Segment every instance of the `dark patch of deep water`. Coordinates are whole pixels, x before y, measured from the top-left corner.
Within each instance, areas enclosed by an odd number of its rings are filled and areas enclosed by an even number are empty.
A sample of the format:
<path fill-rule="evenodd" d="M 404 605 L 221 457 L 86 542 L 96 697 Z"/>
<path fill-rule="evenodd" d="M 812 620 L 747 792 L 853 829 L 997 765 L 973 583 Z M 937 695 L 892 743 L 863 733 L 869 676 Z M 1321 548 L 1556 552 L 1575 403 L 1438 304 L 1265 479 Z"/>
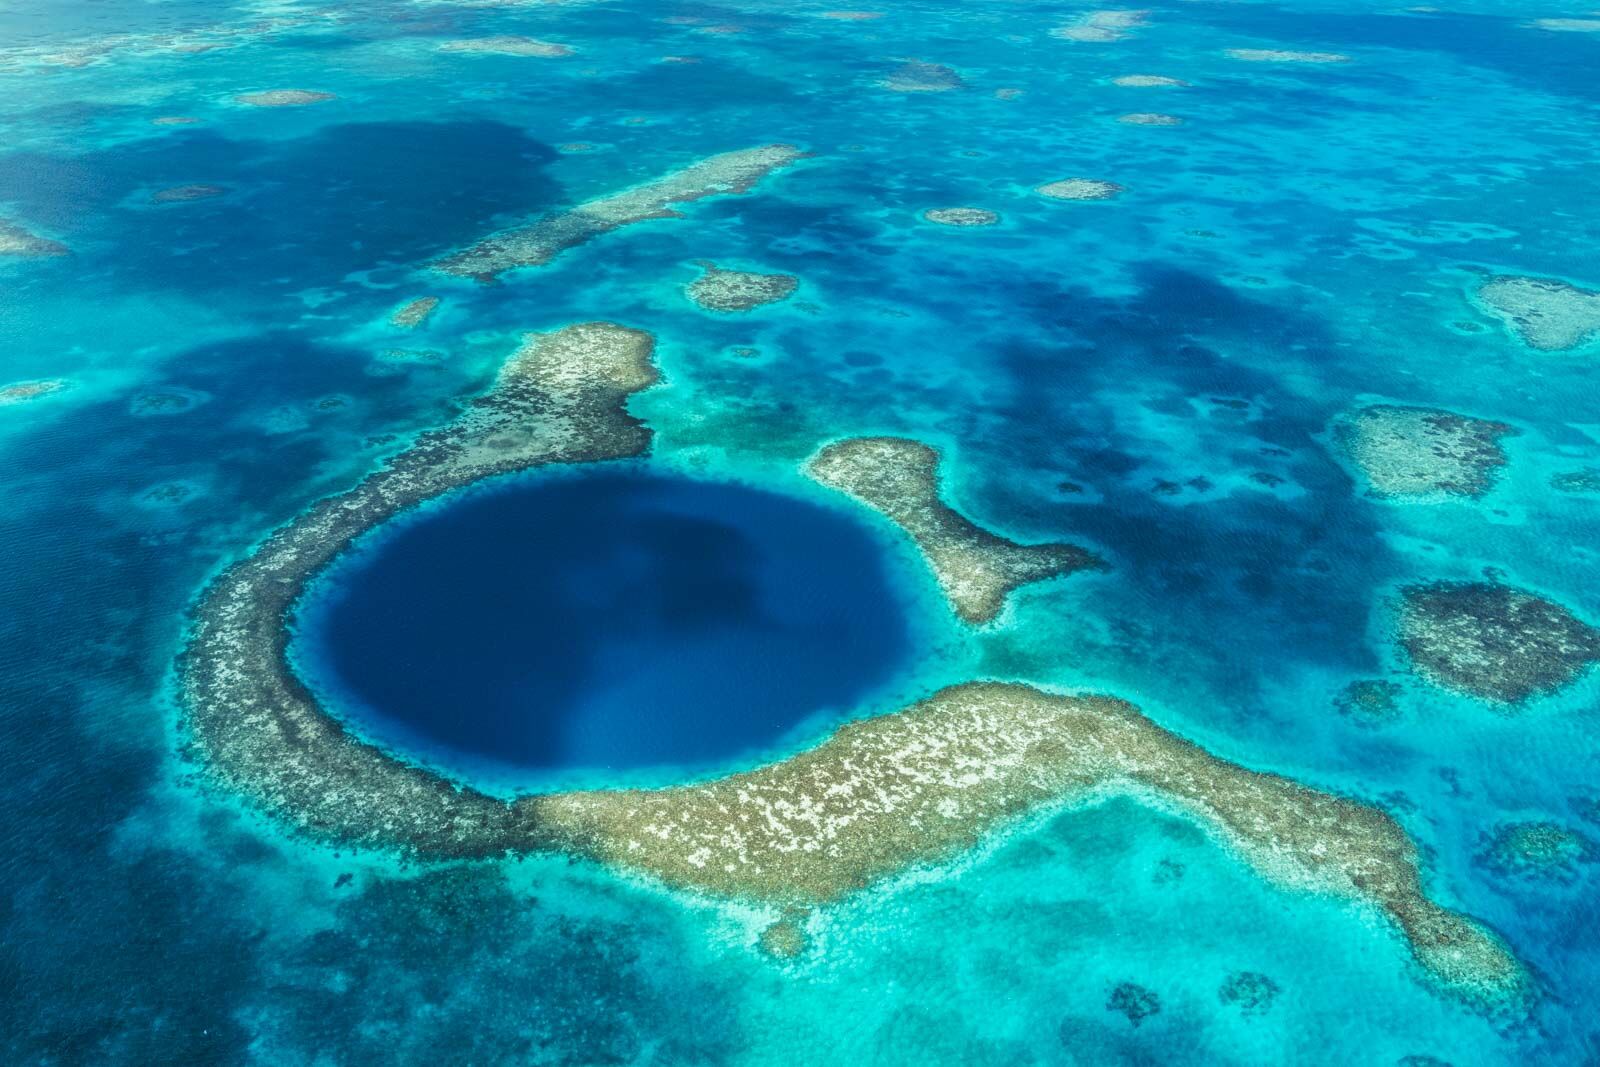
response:
<path fill-rule="evenodd" d="M 716 765 L 774 745 L 819 710 L 847 710 L 905 663 L 912 644 L 881 547 L 872 531 L 846 514 L 778 493 L 675 476 L 611 470 L 583 475 L 512 479 L 396 521 L 337 562 L 302 603 L 293 655 L 317 689 L 363 731 L 427 761 L 453 768 L 482 762 L 521 772 Z"/>

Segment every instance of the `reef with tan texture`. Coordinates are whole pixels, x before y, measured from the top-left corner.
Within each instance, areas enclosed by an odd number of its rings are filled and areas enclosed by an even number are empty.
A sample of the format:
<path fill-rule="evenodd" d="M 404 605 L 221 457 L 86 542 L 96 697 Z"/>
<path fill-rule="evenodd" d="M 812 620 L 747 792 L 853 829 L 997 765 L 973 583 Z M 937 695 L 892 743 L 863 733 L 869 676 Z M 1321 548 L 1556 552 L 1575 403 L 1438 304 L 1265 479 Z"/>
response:
<path fill-rule="evenodd" d="M 901 93 L 924 93 L 943 92 L 961 88 L 965 82 L 954 69 L 946 65 L 918 60 L 909 60 L 889 74 L 879 83 L 882 88 Z"/>
<path fill-rule="evenodd" d="M 1094 43 L 1119 41 L 1127 37 L 1131 30 L 1148 22 L 1149 12 L 1144 10 L 1111 9 L 1089 12 L 1075 18 L 1070 22 L 1051 31 L 1051 36 L 1066 40 Z"/>
<path fill-rule="evenodd" d="M 711 156 L 655 180 L 542 217 L 529 224 L 502 231 L 435 263 L 433 268 L 448 274 L 488 281 L 511 269 L 541 266 L 565 250 L 622 227 L 650 220 L 682 217 L 672 206 L 709 197 L 744 194 L 767 176 L 807 155 L 793 145 L 774 144 Z"/>
<path fill-rule="evenodd" d="M 1574 349 L 1600 338 L 1600 291 L 1588 290 L 1558 279 L 1501 275 L 1484 282 L 1477 290 L 1478 299 L 1493 314 L 1502 321 L 1528 346 L 1543 351 L 1563 351 Z"/>
<path fill-rule="evenodd" d="M 697 306 L 704 310 L 722 313 L 743 312 L 788 299 L 798 289 L 799 279 L 792 275 L 779 273 L 766 273 L 721 269 L 712 264 L 702 264 L 702 274 L 686 287 L 686 295 Z"/>
<path fill-rule="evenodd" d="M 240 94 L 234 98 L 237 103 L 257 107 L 284 107 L 303 106 L 336 99 L 335 94 L 319 91 L 296 89 L 280 89 Z"/>
<path fill-rule="evenodd" d="M 1600 660 L 1600 629 L 1586 622 L 1561 605 L 1521 589 L 1496 582 L 1439 582 L 1407 586 L 1400 591 L 1395 638 L 1416 672 L 1437 685 L 1515 711 L 1531 699 L 1556 692 L 1570 685 Z"/>
<path fill-rule="evenodd" d="M 1226 50 L 1226 56 L 1236 60 L 1259 63 L 1298 64 L 1336 64 L 1350 62 L 1350 56 L 1338 53 L 1266 49 L 1254 49 L 1236 48 Z"/>
<path fill-rule="evenodd" d="M 1064 543 L 1018 544 L 980 527 L 949 506 L 940 497 L 940 454 L 928 445 L 901 437 L 850 438 L 828 445 L 809 461 L 806 472 L 816 481 L 846 493 L 885 515 L 908 533 L 930 565 L 944 593 L 959 616 L 969 623 L 987 623 L 999 614 L 1009 593 L 1020 586 L 1105 565 L 1095 554 L 1079 546 Z"/>
<path fill-rule="evenodd" d="M 0 387 L 0 406 L 19 404 L 53 395 L 66 389 L 70 383 L 64 379 L 41 379 L 10 383 Z"/>
<path fill-rule="evenodd" d="M 922 216 L 925 221 L 949 227 L 977 227 L 994 225 L 1000 222 L 1000 216 L 992 210 L 968 207 L 934 208 L 925 211 Z"/>
<path fill-rule="evenodd" d="M 1395 500 L 1431 500 L 1480 497 L 1491 489 L 1508 461 L 1500 440 L 1520 432 L 1508 424 L 1465 416 L 1440 409 L 1374 404 L 1335 422 L 1334 435 L 1341 447 L 1366 478 L 1371 496 Z"/>
<path fill-rule="evenodd" d="M 547 58 L 559 58 L 573 55 L 575 50 L 566 45 L 523 36 L 509 35 L 498 35 L 486 37 L 445 41 L 438 46 L 441 52 Z"/>
<path fill-rule="evenodd" d="M 421 325 L 434 313 L 442 300 L 437 296 L 424 296 L 410 300 L 392 313 L 389 320 L 391 326 L 402 329 L 413 329 Z"/>
<path fill-rule="evenodd" d="M 1394 819 L 1378 809 L 1226 762 L 1160 727 L 1126 702 L 1106 697 L 1056 695 L 1023 685 L 979 682 L 949 688 L 901 712 L 851 723 L 814 749 L 757 770 L 697 785 L 657 790 L 594 791 L 527 798 L 543 831 L 563 846 L 694 891 L 802 908 L 825 904 L 920 865 L 947 861 L 998 828 L 1052 806 L 1128 793 L 1182 809 L 1273 881 L 1350 898 L 1383 914 L 1405 939 L 1418 963 L 1442 988 L 1489 1007 L 1520 1001 L 1528 992 L 1527 973 L 1496 937 L 1471 919 L 1436 904 L 1423 890 L 1417 848 Z"/>
<path fill-rule="evenodd" d="M 1035 191 L 1042 195 L 1052 199 L 1074 201 L 1100 201 L 1113 199 L 1125 191 L 1121 185 L 1103 180 L 1083 178 L 1071 178 L 1052 182 L 1037 187 Z"/>
<path fill-rule="evenodd" d="M 68 255 L 71 249 L 59 242 L 38 236 L 16 224 L 0 218 L 0 255 L 22 258 L 44 258 Z"/>
<path fill-rule="evenodd" d="M 486 857 L 525 846 L 537 837 L 527 811 L 401 762 L 354 737 L 330 716 L 292 672 L 285 655 L 293 605 L 307 583 L 357 536 L 421 502 L 490 476 L 550 464 L 580 463 L 639 455 L 648 449 L 651 433 L 625 410 L 626 397 L 656 382 L 650 335 L 608 323 L 589 323 L 529 336 L 501 370 L 493 389 L 474 400 L 452 424 L 429 432 L 351 489 L 318 502 L 219 574 L 201 594 L 179 670 L 187 750 L 204 766 L 212 781 L 252 800 L 309 832 L 350 845 L 381 846 L 439 858 Z"/>
<path fill-rule="evenodd" d="M 1186 81 L 1168 76 L 1154 75 L 1125 75 L 1112 78 L 1112 84 L 1123 87 L 1185 87 L 1190 84 Z"/>

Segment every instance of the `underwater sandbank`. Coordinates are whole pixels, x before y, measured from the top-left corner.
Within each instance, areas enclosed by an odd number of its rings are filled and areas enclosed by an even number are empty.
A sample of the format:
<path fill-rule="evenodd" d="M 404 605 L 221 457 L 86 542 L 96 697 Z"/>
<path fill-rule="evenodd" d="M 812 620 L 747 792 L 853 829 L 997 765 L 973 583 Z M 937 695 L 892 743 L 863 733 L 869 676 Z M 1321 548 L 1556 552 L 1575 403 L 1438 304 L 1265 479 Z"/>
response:
<path fill-rule="evenodd" d="M 1562 351 L 1576 348 L 1600 337 L 1600 291 L 1587 290 L 1558 279 L 1504 275 L 1491 278 L 1478 288 L 1477 296 L 1490 312 L 1500 319 L 1528 346 L 1543 351 Z"/>

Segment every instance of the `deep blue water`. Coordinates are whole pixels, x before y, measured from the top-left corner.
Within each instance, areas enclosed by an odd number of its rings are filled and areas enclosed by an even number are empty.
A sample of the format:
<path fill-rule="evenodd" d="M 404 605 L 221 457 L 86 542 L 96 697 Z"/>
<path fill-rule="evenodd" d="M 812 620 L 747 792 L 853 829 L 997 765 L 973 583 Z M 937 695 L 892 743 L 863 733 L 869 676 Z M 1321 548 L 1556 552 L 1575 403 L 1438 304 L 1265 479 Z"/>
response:
<path fill-rule="evenodd" d="M 912 646 L 902 601 L 893 587 L 881 538 L 848 513 L 769 491 L 684 477 L 609 471 L 572 477 L 517 478 L 405 517 L 338 561 L 305 602 L 293 654 L 362 729 L 436 763 L 480 762 L 522 771 L 705 767 L 773 746 L 813 714 L 846 710 L 904 666 Z"/>

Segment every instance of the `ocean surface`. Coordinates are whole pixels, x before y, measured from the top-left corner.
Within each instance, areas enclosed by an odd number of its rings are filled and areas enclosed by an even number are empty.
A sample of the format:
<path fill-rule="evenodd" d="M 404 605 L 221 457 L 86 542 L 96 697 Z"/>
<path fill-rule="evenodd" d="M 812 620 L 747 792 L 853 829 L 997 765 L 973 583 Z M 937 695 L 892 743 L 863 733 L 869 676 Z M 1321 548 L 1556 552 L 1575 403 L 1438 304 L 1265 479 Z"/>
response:
<path fill-rule="evenodd" d="M 0 1 L 0 250 L 31 234 L 35 255 L 0 251 L 0 384 L 60 383 L 0 408 L 0 1061 L 9 1064 L 1587 1064 L 1600 1060 L 1600 679 L 1507 711 L 1426 683 L 1395 652 L 1384 606 L 1404 583 L 1497 575 L 1600 623 L 1600 478 L 1559 480 L 1600 466 L 1599 347 L 1538 351 L 1471 297 L 1487 275 L 1528 275 L 1600 290 L 1600 19 L 1589 0 L 1151 2 L 1135 18 L 1057 2 L 888 0 L 846 19 L 813 2 L 657 0 Z M 1525 1018 L 1492 1017 L 1431 987 L 1389 925 L 1339 899 L 1270 883 L 1183 815 L 1130 798 L 1058 811 L 996 833 L 966 855 L 831 906 L 808 956 L 780 965 L 756 950 L 756 916 L 563 856 L 437 867 L 315 842 L 215 787 L 183 749 L 174 671 L 197 594 L 214 574 L 318 499 L 349 486 L 486 387 L 524 333 L 599 318 L 652 332 L 663 381 L 628 405 L 655 433 L 652 458 L 614 477 L 520 476 L 428 506 L 357 545 L 312 592 L 296 645 L 338 620 L 306 672 L 372 738 L 473 782 L 559 771 L 596 785 L 684 780 L 790 754 L 852 717 L 889 713 L 949 682 L 980 676 L 1120 695 L 1219 757 L 1384 807 L 1420 843 L 1428 891 L 1495 930 L 1535 977 L 1541 995 Z M 942 450 L 948 500 L 999 535 L 1089 546 L 1109 568 L 1023 588 L 992 626 L 962 626 L 903 537 L 798 473 L 823 443 L 865 433 L 914 437 Z M 505 604 L 520 636 L 569 670 L 559 712 L 646 715 L 640 680 L 694 731 L 650 746 L 525 747 L 489 768 L 484 718 L 451 735 L 423 702 L 507 692 L 468 586 L 538 556 L 499 589 L 550 592 L 561 552 L 592 578 L 562 591 L 571 625 Z M 706 198 L 483 285 L 428 266 L 505 225 L 609 194 L 715 154 L 781 141 L 812 153 L 742 195 Z M 1374 498 L 1336 444 L 1333 421 L 1370 403 L 1431 406 L 1514 426 L 1496 485 L 1480 498 L 1417 503 Z M 684 297 L 704 264 L 796 276 L 790 299 L 745 313 L 708 313 Z M 355 678 L 335 671 L 384 638 L 457 642 L 473 669 Z M 1566 865 L 1507 865 L 1495 847 L 1507 826 L 1556 825 L 1586 845 Z M 1350 715 L 1339 694 L 1370 678 L 1399 685 L 1394 715 Z M 507 35 L 566 45 L 571 54 L 507 55 L 440 47 Z M 1122 187 L 1104 201 L 1053 201 L 1035 188 L 1075 177 Z M 954 229 L 921 218 L 949 206 L 994 210 L 998 225 Z M 406 634 L 387 605 L 410 590 L 439 613 Z M 413 331 L 389 325 L 394 309 L 422 294 L 443 302 Z M 291 89 L 330 95 L 299 106 L 251 107 L 240 95 Z M 1235 49 L 1327 53 L 1340 61 L 1251 61 Z M 652 609 L 613 626 L 636 579 Z M 364 707 L 403 678 L 406 706 Z M 545 508 L 544 544 L 515 536 Z M 781 623 L 757 633 L 756 601 Z"/>

